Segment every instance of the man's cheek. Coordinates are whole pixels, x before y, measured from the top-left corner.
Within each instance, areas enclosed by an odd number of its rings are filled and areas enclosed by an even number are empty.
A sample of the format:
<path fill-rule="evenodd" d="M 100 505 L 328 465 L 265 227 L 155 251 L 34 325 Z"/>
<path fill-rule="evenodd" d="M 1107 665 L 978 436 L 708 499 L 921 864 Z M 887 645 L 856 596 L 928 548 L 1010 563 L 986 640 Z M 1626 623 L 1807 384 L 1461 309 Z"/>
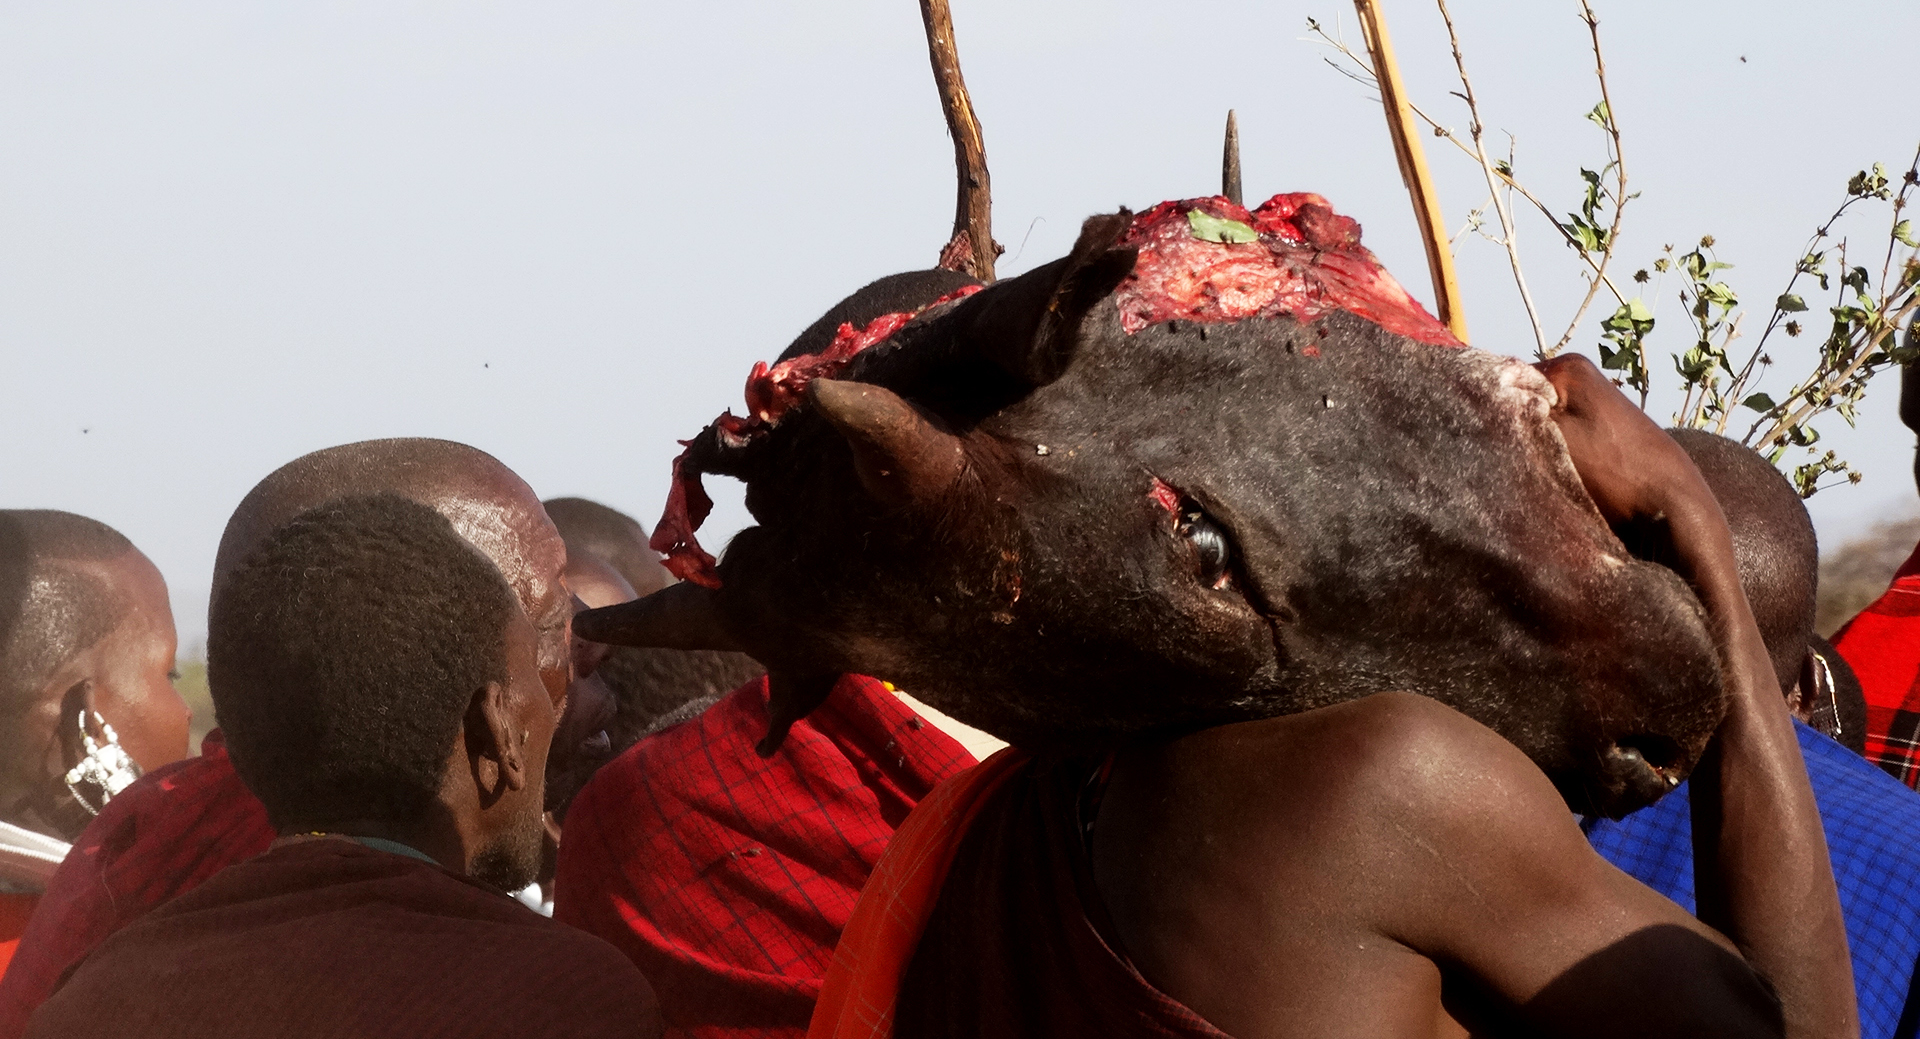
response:
<path fill-rule="evenodd" d="M 557 712 L 564 704 L 566 691 L 573 679 L 573 670 L 569 642 L 563 633 L 560 638 L 550 640 L 541 647 L 539 664 L 543 683 Z"/>

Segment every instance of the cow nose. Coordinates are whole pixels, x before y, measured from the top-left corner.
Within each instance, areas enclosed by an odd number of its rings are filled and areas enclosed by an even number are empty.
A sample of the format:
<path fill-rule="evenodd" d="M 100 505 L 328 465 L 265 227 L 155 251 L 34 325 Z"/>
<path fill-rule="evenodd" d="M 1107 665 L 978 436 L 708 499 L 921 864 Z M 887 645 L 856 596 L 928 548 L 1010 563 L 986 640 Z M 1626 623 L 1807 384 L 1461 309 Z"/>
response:
<path fill-rule="evenodd" d="M 1679 755 L 1677 746 L 1667 738 L 1651 735 L 1624 736 L 1610 744 L 1603 753 L 1603 763 L 1606 771 L 1623 787 L 1626 798 L 1637 807 L 1650 804 L 1677 786 L 1680 780 L 1675 767 Z"/>

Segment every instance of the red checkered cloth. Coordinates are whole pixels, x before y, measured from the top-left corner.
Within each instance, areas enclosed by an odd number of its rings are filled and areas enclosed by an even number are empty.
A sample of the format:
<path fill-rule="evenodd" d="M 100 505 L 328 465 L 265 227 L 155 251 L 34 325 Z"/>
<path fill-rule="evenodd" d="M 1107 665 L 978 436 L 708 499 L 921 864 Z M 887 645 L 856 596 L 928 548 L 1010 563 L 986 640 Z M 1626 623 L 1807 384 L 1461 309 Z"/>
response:
<path fill-rule="evenodd" d="M 643 740 L 603 768 L 575 799 L 567 816 L 556 877 L 555 918 L 591 932 L 620 948 L 649 978 L 660 1000 L 669 1036 L 693 1039 L 799 1038 L 804 1035 L 835 945 L 873 868 L 902 821 L 936 785 L 976 763 L 962 746 L 910 710 L 875 679 L 843 675 L 823 705 L 793 727 L 778 755 L 762 761 L 751 748 L 768 731 L 767 684 L 764 676 L 736 691 L 697 718 Z"/>
<path fill-rule="evenodd" d="M 109 936 L 169 898 L 193 889 L 225 867 L 263 853 L 276 836 L 259 801 L 240 783 L 217 730 L 203 742 L 202 755 L 157 769 L 112 798 L 77 840 L 41 898 L 0 984 L 0 1039 L 14 1039 L 25 1032 L 29 1016 L 51 995 L 65 974 Z"/>
<path fill-rule="evenodd" d="M 1833 644 L 1858 676 L 1864 691 L 1867 707 L 1865 756 L 1910 787 L 1920 788 L 1920 546 L 1899 569 L 1888 591 L 1834 635 Z"/>

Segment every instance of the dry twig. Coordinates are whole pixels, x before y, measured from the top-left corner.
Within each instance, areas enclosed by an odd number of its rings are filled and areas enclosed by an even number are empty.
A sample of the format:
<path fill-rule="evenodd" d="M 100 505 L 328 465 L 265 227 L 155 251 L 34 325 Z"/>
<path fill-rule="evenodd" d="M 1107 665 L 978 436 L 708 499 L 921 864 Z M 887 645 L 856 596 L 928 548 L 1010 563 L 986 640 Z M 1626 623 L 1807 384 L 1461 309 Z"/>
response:
<path fill-rule="evenodd" d="M 1436 0 L 1448 32 L 1456 68 L 1463 90 L 1460 95 L 1467 105 L 1471 121 L 1470 130 L 1474 154 L 1483 170 L 1502 231 L 1501 243 L 1507 253 L 1518 290 L 1536 340 L 1537 353 L 1543 358 L 1550 356 L 1537 309 L 1527 285 L 1518 251 L 1516 227 L 1509 206 L 1500 193 L 1501 178 L 1487 155 L 1484 144 L 1484 128 L 1462 53 L 1459 37 L 1445 0 Z"/>
<path fill-rule="evenodd" d="M 1615 185 L 1611 192 L 1614 209 L 1613 217 L 1597 264 L 1588 258 L 1595 274 L 1589 281 L 1588 290 L 1563 334 L 1547 356 L 1555 354 L 1571 340 L 1606 276 L 1606 270 L 1614 253 L 1625 207 L 1631 197 L 1626 192 L 1627 175 L 1620 134 L 1611 101 L 1604 58 L 1598 32 L 1598 20 L 1587 0 L 1580 0 L 1583 21 L 1589 29 L 1604 116 L 1603 129 L 1607 132 L 1611 147 L 1610 163 L 1615 177 Z M 1616 297 L 1620 297 L 1619 291 L 1608 282 Z M 1587 251 L 1574 243 L 1584 257 Z M 1562 226 L 1561 231 L 1573 240 Z"/>
<path fill-rule="evenodd" d="M 942 254 L 942 266 L 963 261 L 970 273 L 984 282 L 994 281 L 994 261 L 1004 249 L 992 239 L 990 184 L 982 134 L 960 67 L 948 0 L 920 0 L 933 72 L 950 135 L 954 144 L 958 186 L 953 238 Z"/>

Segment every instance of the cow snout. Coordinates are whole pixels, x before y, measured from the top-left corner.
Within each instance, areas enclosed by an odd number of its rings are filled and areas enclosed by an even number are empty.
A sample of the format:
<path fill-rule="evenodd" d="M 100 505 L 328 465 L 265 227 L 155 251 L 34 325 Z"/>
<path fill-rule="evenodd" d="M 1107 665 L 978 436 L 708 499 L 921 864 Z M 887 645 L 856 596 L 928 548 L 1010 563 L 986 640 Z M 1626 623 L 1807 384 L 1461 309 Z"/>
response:
<path fill-rule="evenodd" d="M 1607 776 L 1611 803 L 1605 806 L 1605 814 L 1617 817 L 1651 804 L 1678 786 L 1682 776 L 1681 751 L 1673 740 L 1659 735 L 1641 734 L 1620 737 L 1606 746 L 1602 753 L 1602 767 Z"/>

